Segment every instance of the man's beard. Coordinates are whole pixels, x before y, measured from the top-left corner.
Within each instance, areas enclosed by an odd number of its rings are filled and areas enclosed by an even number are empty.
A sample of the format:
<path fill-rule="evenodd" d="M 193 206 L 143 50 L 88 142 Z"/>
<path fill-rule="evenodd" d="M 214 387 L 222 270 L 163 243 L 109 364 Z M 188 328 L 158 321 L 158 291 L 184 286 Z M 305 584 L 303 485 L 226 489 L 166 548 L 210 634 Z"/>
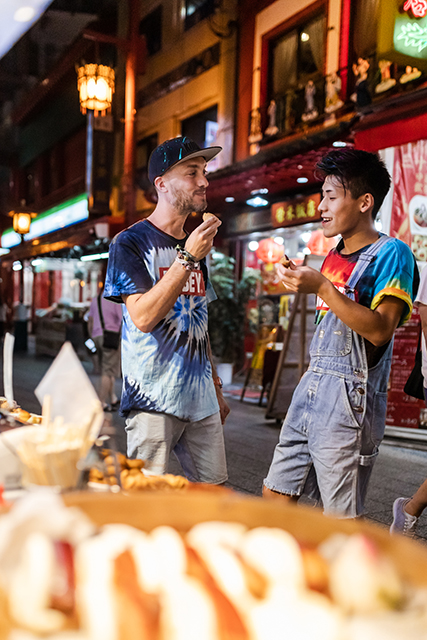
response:
<path fill-rule="evenodd" d="M 191 196 L 181 190 L 175 188 L 171 185 L 171 192 L 173 199 L 172 204 L 175 209 L 181 214 L 187 216 L 193 212 L 200 213 L 205 212 L 207 205 L 206 198 L 205 194 L 203 199 L 196 203 Z"/>

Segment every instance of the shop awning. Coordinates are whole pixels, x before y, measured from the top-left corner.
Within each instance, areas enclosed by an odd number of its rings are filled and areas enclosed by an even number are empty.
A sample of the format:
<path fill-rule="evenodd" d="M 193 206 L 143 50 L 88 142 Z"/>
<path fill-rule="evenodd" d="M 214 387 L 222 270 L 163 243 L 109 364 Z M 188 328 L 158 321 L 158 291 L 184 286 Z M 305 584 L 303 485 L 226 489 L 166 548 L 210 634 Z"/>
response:
<path fill-rule="evenodd" d="M 427 139 L 427 115 L 426 111 L 427 85 L 412 93 L 396 96 L 395 100 L 389 102 L 371 106 L 367 109 L 363 116 L 354 126 L 354 138 L 356 147 L 371 152 L 412 142 L 422 139 Z"/>
<path fill-rule="evenodd" d="M 350 132 L 355 116 L 351 114 L 330 127 L 321 126 L 310 130 L 310 135 L 300 133 L 285 140 L 279 140 L 262 147 L 259 153 L 233 165 L 224 168 L 208 176 L 210 184 L 207 194 L 209 210 L 215 212 L 232 211 L 244 204 L 254 190 L 267 189 L 269 195 L 277 198 L 288 192 L 290 195 L 317 190 L 320 184 L 315 178 L 313 172 L 317 161 L 325 154 L 334 148 L 332 143 L 346 141 L 351 144 Z M 228 204 L 224 199 L 234 197 L 234 203 Z M 297 182 L 302 178 L 307 178 L 307 182 Z"/>

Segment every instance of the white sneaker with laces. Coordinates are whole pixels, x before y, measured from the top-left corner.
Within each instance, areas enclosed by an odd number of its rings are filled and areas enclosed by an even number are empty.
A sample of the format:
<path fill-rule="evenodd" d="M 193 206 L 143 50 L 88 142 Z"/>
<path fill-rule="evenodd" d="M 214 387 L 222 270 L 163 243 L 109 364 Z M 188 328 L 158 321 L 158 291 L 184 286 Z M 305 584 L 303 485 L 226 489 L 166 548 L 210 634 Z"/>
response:
<path fill-rule="evenodd" d="M 411 499 L 402 497 L 396 499 L 393 505 L 393 521 L 390 530 L 390 534 L 401 533 L 404 535 L 410 536 L 414 535 L 417 522 L 418 522 L 418 518 L 409 514 L 405 511 L 405 507 Z"/>

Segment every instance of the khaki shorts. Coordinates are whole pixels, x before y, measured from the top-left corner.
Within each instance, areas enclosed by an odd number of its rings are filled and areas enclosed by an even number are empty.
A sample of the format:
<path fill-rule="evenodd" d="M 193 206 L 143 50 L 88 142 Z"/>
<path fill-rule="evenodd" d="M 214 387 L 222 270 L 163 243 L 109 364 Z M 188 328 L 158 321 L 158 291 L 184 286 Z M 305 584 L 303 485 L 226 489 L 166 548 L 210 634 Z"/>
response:
<path fill-rule="evenodd" d="M 96 356 L 98 357 L 99 366 L 99 370 L 102 375 L 119 378 L 121 375 L 121 351 L 120 347 L 116 350 L 110 349 L 104 349 L 102 345 L 103 343 L 103 336 L 98 336 L 93 339 L 95 343 L 97 350 Z"/>
<path fill-rule="evenodd" d="M 145 461 L 144 470 L 154 474 L 162 474 L 167 473 L 170 454 L 172 450 L 180 463 L 187 478 L 192 481 L 216 484 L 224 483 L 228 479 L 227 471 L 223 431 L 219 412 L 196 422 L 185 422 L 171 415 L 136 411 L 131 411 L 126 421 L 127 443 L 127 454 L 129 458 L 139 458 Z"/>

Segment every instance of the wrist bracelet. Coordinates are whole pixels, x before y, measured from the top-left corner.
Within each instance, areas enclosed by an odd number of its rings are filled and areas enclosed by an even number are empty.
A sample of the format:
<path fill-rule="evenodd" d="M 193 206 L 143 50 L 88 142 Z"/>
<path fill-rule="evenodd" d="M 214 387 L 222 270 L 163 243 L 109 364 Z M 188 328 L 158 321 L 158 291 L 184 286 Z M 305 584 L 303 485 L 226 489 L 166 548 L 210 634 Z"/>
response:
<path fill-rule="evenodd" d="M 177 257 L 176 257 L 175 261 L 182 265 L 187 271 L 193 271 L 199 268 L 199 263 L 188 260 L 182 257 L 182 254 L 178 253 Z"/>
<path fill-rule="evenodd" d="M 222 379 L 218 376 L 215 378 L 213 378 L 214 384 L 217 388 L 222 389 L 223 387 L 223 383 Z"/>
<path fill-rule="evenodd" d="M 178 253 L 180 253 L 182 258 L 189 261 L 194 263 L 198 263 L 199 261 L 189 252 L 184 248 L 179 245 L 178 245 L 174 248 L 176 249 Z"/>

